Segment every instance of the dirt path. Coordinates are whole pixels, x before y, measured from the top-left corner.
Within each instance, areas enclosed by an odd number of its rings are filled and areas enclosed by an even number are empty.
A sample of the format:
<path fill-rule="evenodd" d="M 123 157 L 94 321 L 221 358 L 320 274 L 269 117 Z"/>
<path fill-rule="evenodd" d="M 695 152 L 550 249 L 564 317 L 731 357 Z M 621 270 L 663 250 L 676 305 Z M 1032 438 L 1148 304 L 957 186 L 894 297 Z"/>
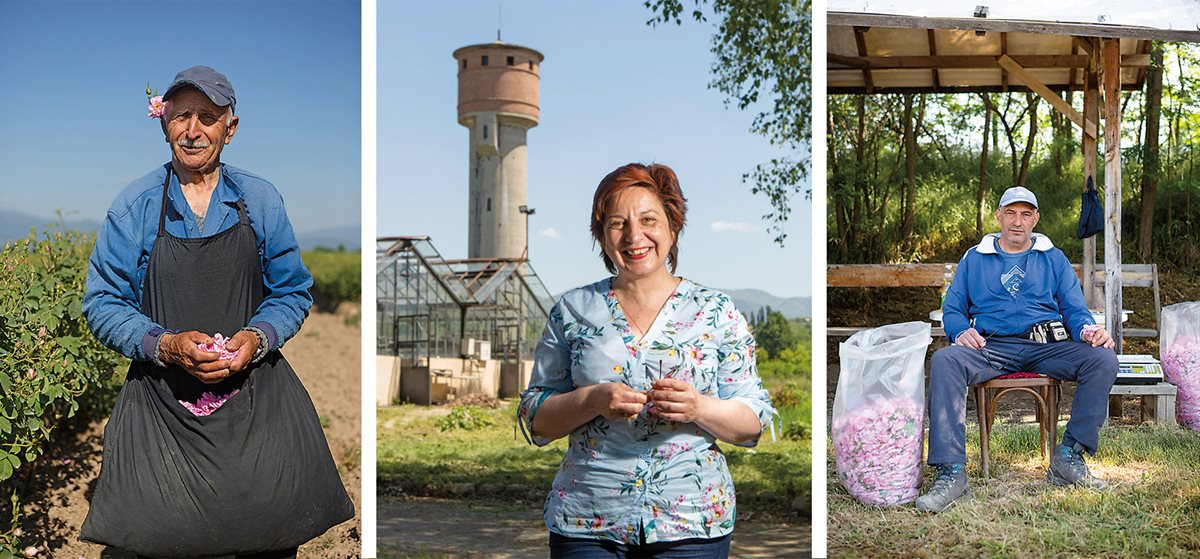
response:
<path fill-rule="evenodd" d="M 546 531 L 540 507 L 520 507 L 496 504 L 480 504 L 464 501 L 429 498 L 414 498 L 401 500 L 381 500 L 378 504 L 378 544 L 381 558 L 394 559 L 411 556 L 432 557 L 515 559 L 547 556 Z M 811 525 L 806 523 L 786 523 L 775 521 L 739 521 L 734 535 L 730 557 L 744 559 L 809 557 L 811 553 Z"/>
<path fill-rule="evenodd" d="M 342 480 L 356 507 L 356 517 L 334 528 L 300 548 L 299 558 L 352 559 L 360 556 L 361 510 L 360 426 L 361 328 L 357 319 L 346 323 L 359 312 L 357 305 L 344 304 L 334 313 L 312 313 L 297 336 L 285 345 L 284 354 L 306 387 L 321 418 L 330 448 Z M 91 487 L 99 474 L 102 452 L 102 436 L 105 419 L 90 425 L 69 442 L 39 462 L 34 478 L 47 490 L 36 496 L 26 498 L 22 511 L 23 545 L 36 545 L 42 552 L 39 557 L 75 559 L 84 558 L 124 559 L 134 557 L 124 552 L 78 541 L 79 530 L 87 513 Z"/>

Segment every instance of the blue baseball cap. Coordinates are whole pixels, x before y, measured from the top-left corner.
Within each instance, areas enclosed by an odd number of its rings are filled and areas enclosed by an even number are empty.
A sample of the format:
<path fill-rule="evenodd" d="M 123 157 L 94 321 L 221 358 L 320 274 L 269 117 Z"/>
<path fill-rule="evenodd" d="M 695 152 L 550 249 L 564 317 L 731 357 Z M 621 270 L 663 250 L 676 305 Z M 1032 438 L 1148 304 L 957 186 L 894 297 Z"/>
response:
<path fill-rule="evenodd" d="M 1030 204 L 1036 209 L 1038 208 L 1037 200 L 1034 194 L 1026 188 L 1019 186 L 1014 186 L 1006 190 L 1002 196 L 999 203 L 999 209 L 1014 203 L 1022 202 Z"/>
<path fill-rule="evenodd" d="M 167 100 L 176 92 L 187 86 L 192 86 L 204 93 L 215 105 L 222 107 L 229 106 L 236 114 L 236 97 L 233 87 L 225 76 L 212 68 L 205 66 L 194 66 L 178 73 L 164 94 L 162 99 Z"/>

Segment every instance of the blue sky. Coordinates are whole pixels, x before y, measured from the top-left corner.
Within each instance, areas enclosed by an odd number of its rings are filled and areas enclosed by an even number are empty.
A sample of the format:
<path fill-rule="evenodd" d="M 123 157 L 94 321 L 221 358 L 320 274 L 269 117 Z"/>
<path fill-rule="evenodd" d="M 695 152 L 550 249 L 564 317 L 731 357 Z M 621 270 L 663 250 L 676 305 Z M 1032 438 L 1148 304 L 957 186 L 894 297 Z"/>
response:
<path fill-rule="evenodd" d="M 3 0 L 0 8 L 0 206 L 38 216 L 53 216 L 56 208 L 75 213 L 72 217 L 102 220 L 111 201 L 124 185 L 170 159 L 158 123 L 146 117 L 146 82 L 161 93 L 180 69 L 199 64 L 211 66 L 228 75 L 238 94 L 239 131 L 221 160 L 265 177 L 281 191 L 295 229 L 299 232 L 358 225 L 361 220 L 361 107 L 360 3 L 335 0 L 200 2 L 166 0 L 90 2 Z"/>
<path fill-rule="evenodd" d="M 688 226 L 681 239 L 679 274 L 715 288 L 760 288 L 780 296 L 810 296 L 811 202 L 796 197 L 785 249 L 774 245 L 761 217 L 770 210 L 766 198 L 752 195 L 740 176 L 781 152 L 748 130 L 755 113 L 724 107 L 722 93 L 709 89 L 711 25 L 691 22 L 654 28 L 645 25 L 651 13 L 638 2 L 509 2 L 503 3 L 502 32 L 504 41 L 534 48 L 546 55 L 541 68 L 541 123 L 528 132 L 528 200 L 537 213 L 530 218 L 530 251 L 532 262 L 552 293 L 595 281 L 606 273 L 587 232 L 593 189 L 604 175 L 624 163 L 657 161 L 674 167 L 689 203 Z M 458 47 L 495 40 L 498 2 L 404 2 L 378 1 L 378 230 L 380 235 L 428 235 L 447 259 L 467 256 L 467 130 L 456 123 L 456 65 L 450 54 Z"/>

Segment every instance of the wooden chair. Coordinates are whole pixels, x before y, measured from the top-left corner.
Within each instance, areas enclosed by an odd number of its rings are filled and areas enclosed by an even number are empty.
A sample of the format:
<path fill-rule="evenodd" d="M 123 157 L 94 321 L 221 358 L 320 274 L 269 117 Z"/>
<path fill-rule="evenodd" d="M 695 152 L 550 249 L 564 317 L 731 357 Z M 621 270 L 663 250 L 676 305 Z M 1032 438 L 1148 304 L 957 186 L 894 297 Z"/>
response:
<path fill-rule="evenodd" d="M 1061 384 L 1058 380 L 1038 374 L 1025 372 L 1007 374 L 977 385 L 972 385 L 975 395 L 980 432 L 982 471 L 985 478 L 989 476 L 989 442 L 993 424 L 997 402 L 1006 394 L 1013 392 L 1025 392 L 1030 394 L 1037 400 L 1036 413 L 1040 428 L 1042 456 L 1044 460 L 1056 444 L 1058 412 L 1058 405 L 1061 394 Z"/>

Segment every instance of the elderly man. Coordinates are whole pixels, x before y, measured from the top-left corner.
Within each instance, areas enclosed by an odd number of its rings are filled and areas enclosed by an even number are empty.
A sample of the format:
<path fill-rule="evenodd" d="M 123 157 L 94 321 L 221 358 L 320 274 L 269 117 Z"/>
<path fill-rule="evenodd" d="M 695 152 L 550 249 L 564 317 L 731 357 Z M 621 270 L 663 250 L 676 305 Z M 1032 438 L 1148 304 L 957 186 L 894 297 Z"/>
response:
<path fill-rule="evenodd" d="M 105 432 L 104 463 L 81 538 L 156 557 L 205 557 L 235 554 L 239 557 L 294 557 L 298 545 L 353 516 L 353 508 L 338 477 L 311 400 L 278 348 L 299 329 L 311 305 L 311 276 L 304 265 L 280 195 L 268 181 L 219 161 L 238 128 L 235 91 L 224 74 L 200 65 L 180 72 L 165 93 L 161 126 L 171 150 L 171 161 L 125 187 L 110 208 L 90 259 L 83 311 L 96 338 L 133 360 Z"/>
<path fill-rule="evenodd" d="M 939 512 L 967 493 L 965 441 L 965 407 L 967 387 L 1011 372 L 1032 371 L 1061 380 L 1078 382 L 1064 439 L 1053 451 L 1046 479 L 1053 484 L 1103 489 L 1106 483 L 1092 476 L 1082 457 L 1084 452 L 1095 454 L 1107 406 L 1107 397 L 1117 374 L 1117 360 L 1109 333 L 1095 324 L 1085 302 L 1076 274 L 1064 254 L 1045 236 L 1032 232 L 1040 217 L 1035 195 L 1019 185 L 1005 190 L 995 215 L 1001 232 L 988 235 L 962 257 L 943 305 L 943 321 L 948 339 L 955 343 L 934 353 L 930 367 L 929 407 L 930 419 L 928 463 L 939 471 L 933 487 L 915 501 L 918 509 Z"/>

